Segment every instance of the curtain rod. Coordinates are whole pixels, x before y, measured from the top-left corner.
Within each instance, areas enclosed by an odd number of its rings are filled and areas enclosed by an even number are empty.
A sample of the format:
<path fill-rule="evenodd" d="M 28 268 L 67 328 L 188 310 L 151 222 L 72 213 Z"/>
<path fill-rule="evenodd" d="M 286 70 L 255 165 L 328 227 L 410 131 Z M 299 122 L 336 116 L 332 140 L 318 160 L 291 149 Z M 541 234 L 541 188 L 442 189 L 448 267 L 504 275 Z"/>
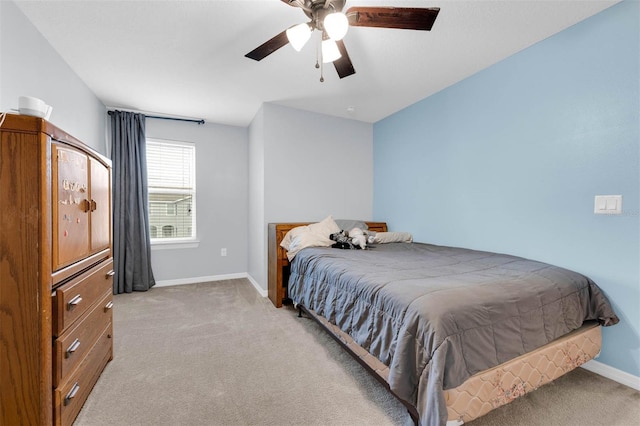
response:
<path fill-rule="evenodd" d="M 169 120 L 189 122 L 198 123 L 196 124 L 201 125 L 205 123 L 205 119 L 194 119 L 175 117 L 166 116 L 162 116 L 148 115 L 144 113 L 140 113 L 142 114 L 147 118 L 156 119 Z M 114 111 L 114 110 L 109 110 L 107 114 L 112 115 Z M 139 113 L 141 112 L 122 110 L 123 111 L 130 112 Z"/>

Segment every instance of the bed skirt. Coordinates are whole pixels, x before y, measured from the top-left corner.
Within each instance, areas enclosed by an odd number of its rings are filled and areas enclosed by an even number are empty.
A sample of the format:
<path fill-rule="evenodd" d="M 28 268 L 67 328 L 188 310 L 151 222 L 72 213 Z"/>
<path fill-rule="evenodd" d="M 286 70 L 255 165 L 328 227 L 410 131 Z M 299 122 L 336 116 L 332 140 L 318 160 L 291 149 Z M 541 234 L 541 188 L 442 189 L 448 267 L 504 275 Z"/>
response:
<path fill-rule="evenodd" d="M 484 415 L 490 411 L 508 403 L 556 379 L 599 355 L 601 344 L 601 327 L 594 320 L 586 323 L 580 328 L 540 348 L 473 376 L 456 388 L 444 391 L 448 414 L 447 426 L 461 425 Z M 329 332 L 383 383 L 388 385 L 389 370 L 387 366 L 370 354 L 339 328 L 311 310 L 304 308 L 307 312 Z M 408 409 L 415 422 L 417 413 L 407 402 L 400 400 Z"/>

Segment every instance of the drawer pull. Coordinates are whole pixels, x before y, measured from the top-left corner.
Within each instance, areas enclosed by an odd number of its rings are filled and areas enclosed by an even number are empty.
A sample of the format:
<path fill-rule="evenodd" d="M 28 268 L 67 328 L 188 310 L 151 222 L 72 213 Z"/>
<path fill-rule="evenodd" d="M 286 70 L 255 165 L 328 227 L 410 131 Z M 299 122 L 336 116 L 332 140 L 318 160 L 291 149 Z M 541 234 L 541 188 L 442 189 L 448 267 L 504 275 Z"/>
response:
<path fill-rule="evenodd" d="M 115 275 L 115 271 L 113 270 L 110 271 L 106 273 L 106 278 L 108 279 L 109 277 L 113 277 Z"/>
<path fill-rule="evenodd" d="M 110 301 L 104 306 L 104 312 L 108 312 L 113 307 L 113 303 L 114 302 Z"/>
<path fill-rule="evenodd" d="M 65 358 L 69 358 L 78 348 L 80 345 L 80 341 L 79 339 L 75 339 L 74 341 L 69 347 L 66 351 L 65 356 Z"/>
<path fill-rule="evenodd" d="M 77 382 L 76 382 L 69 393 L 65 396 L 64 401 L 64 405 L 66 406 L 70 404 L 72 399 L 75 397 L 80 388 Z"/>
<path fill-rule="evenodd" d="M 77 306 L 82 300 L 82 297 L 78 294 L 70 300 L 67 304 L 67 310 L 71 310 Z"/>

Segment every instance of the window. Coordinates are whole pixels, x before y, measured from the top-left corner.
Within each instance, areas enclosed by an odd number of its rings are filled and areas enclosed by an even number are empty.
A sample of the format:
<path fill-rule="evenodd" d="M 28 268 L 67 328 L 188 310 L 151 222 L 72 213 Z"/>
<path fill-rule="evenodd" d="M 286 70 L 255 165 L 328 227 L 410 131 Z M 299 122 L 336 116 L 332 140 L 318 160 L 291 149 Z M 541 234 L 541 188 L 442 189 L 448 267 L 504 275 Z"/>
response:
<path fill-rule="evenodd" d="M 148 185 L 149 201 L 150 231 L 152 244 L 189 242 L 194 241 L 196 236 L 195 215 L 195 145 L 188 143 L 161 140 L 147 139 L 147 154 Z"/>

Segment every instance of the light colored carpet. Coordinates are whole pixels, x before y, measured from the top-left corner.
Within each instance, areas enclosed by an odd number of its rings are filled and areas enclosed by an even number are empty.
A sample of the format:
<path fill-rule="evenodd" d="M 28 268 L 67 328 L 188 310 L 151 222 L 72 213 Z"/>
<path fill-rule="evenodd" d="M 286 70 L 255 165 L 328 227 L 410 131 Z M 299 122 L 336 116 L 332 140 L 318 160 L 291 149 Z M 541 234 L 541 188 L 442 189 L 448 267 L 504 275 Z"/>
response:
<path fill-rule="evenodd" d="M 128 425 L 412 425 L 411 420 L 405 408 L 311 319 L 299 318 L 292 308 L 275 309 L 269 300 L 258 295 L 247 280 L 241 279 L 171 287 L 154 288 L 147 292 L 114 296 L 114 360 L 109 363 L 75 422 L 75 426 Z M 578 370 L 469 424 L 473 426 L 625 425 L 640 424 L 640 393 L 582 369 Z"/>

